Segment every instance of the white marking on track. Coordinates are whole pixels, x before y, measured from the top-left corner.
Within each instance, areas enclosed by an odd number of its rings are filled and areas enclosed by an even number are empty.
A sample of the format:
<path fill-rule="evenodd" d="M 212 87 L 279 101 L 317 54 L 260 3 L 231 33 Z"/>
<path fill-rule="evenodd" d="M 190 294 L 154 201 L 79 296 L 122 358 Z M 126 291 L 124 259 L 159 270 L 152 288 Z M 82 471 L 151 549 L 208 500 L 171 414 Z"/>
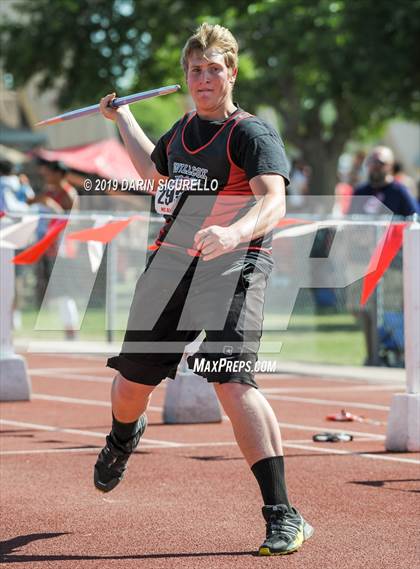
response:
<path fill-rule="evenodd" d="M 329 393 L 334 392 L 361 392 L 376 391 L 374 392 L 387 391 L 404 392 L 404 388 L 399 384 L 375 385 L 367 385 L 353 384 L 355 385 L 340 387 L 296 387 L 271 387 L 259 389 L 266 393 L 278 394 L 285 393 L 313 393 L 311 392 L 320 393 L 325 392 Z"/>
<path fill-rule="evenodd" d="M 100 451 L 102 447 L 98 446 L 92 447 L 86 448 L 74 448 L 52 449 L 39 449 L 23 450 L 5 451 L 1 451 L 0 454 L 2 456 L 24 455 L 39 454 L 48 454 L 67 453 L 71 453 L 95 452 Z"/>
<path fill-rule="evenodd" d="M 311 398 L 296 397 L 292 396 L 280 395 L 272 395 L 266 392 L 266 390 L 262 389 L 262 393 L 269 399 L 292 402 L 296 402 L 308 404 L 312 404 L 327 405 L 331 406 L 336 405 L 347 408 L 348 407 L 354 407 L 358 408 L 376 410 L 387 411 L 389 410 L 389 406 L 357 402 L 337 400 L 331 400 Z"/>
<path fill-rule="evenodd" d="M 71 397 L 50 395 L 48 394 L 32 393 L 32 399 L 52 401 L 60 402 L 64 403 L 85 405 L 94 406 L 98 406 L 110 408 L 112 404 L 108 401 L 76 398 Z M 149 411 L 154 411 L 161 412 L 163 407 L 149 405 L 148 408 Z"/>
<path fill-rule="evenodd" d="M 106 369 L 105 366 L 85 366 L 83 367 L 59 367 L 35 368 L 31 368 L 28 370 L 30 374 L 37 375 L 57 375 L 63 373 L 67 373 L 71 371 L 75 373 L 81 373 L 97 371 L 103 374 Z"/>
<path fill-rule="evenodd" d="M 385 436 L 381 434 L 349 430 L 344 427 L 340 429 L 327 426 L 311 426 L 280 422 L 279 423 L 279 427 L 290 429 L 308 431 L 314 433 L 327 430 L 330 432 L 346 432 L 354 436 L 369 438 L 373 440 L 384 440 Z M 103 433 L 92 431 L 87 431 L 76 429 L 69 429 L 39 424 L 0 419 L 0 424 L 15 426 L 25 428 L 32 428 L 38 430 L 43 430 L 60 432 L 64 432 L 72 434 L 83 435 L 97 437 L 104 437 L 109 433 Z M 142 438 L 142 442 L 150 441 L 154 443 L 160 443 L 164 444 L 167 442 L 173 444 L 168 441 L 161 441 Z M 228 420 L 228 417 L 223 416 L 223 419 Z"/>
<path fill-rule="evenodd" d="M 102 449 L 102 446 L 90 446 L 92 447 L 72 448 L 44 449 L 10 450 L 6 451 L 0 451 L 0 456 L 6 456 L 40 454 L 56 454 L 75 453 L 96 452 Z M 190 443 L 179 443 L 176 448 L 216 447 L 229 446 L 236 446 L 236 441 L 227 441 L 225 442 Z M 136 455 L 141 454 L 142 449 L 146 450 L 153 449 L 162 449 L 175 448 L 171 445 L 153 444 L 147 444 L 134 454 Z M 313 442 L 308 439 L 300 439 L 283 442 L 284 447 L 300 444 L 310 444 Z M 357 439 L 357 442 L 371 442 L 373 439 Z M 312 449 L 315 447 L 308 447 Z"/>
<path fill-rule="evenodd" d="M 60 373 L 59 375 L 42 373 L 38 374 L 31 373 L 32 376 L 37 375 L 42 378 L 47 379 L 53 378 L 55 382 L 56 381 L 68 380 L 73 381 L 84 381 L 102 383 L 112 383 L 114 377 L 101 377 L 99 375 L 74 374 L 68 373 Z"/>
<path fill-rule="evenodd" d="M 76 429 L 64 428 L 56 426 L 24 422 L 0 419 L 0 424 L 25 428 L 30 428 L 36 430 L 42 430 L 46 431 L 73 434 L 81 436 L 89 436 L 97 438 L 102 438 L 106 437 L 108 433 L 104 433 L 93 431 Z M 168 445 L 174 447 L 179 446 L 179 443 L 170 441 L 142 438 L 142 442 L 161 445 Z"/>
<path fill-rule="evenodd" d="M 313 426 L 303 425 L 281 422 L 279 422 L 279 426 L 283 428 L 307 431 L 311 431 L 312 433 L 323 432 L 325 431 L 339 433 L 345 431 L 345 432 L 354 436 L 359 436 L 369 438 L 373 440 L 384 440 L 385 436 L 381 434 L 349 430 L 343 426 L 344 427 L 340 429 L 327 426 Z"/>
<path fill-rule="evenodd" d="M 414 464 L 420 464 L 420 460 L 414 459 L 391 456 L 378 455 L 367 453 L 362 453 L 355 451 L 348 451 L 340 449 L 332 449 L 331 447 L 325 448 L 321 448 L 313 446 L 298 444 L 290 443 L 284 443 L 285 448 L 286 447 L 314 451 L 324 453 L 345 455 L 365 458 L 377 460 L 382 460 Z"/>
<path fill-rule="evenodd" d="M 368 453 L 353 451 L 348 451 L 340 449 L 335 449 L 328 446 L 328 448 L 322 448 L 312 445 L 293 443 L 295 442 L 283 442 L 284 447 L 323 453 L 352 456 L 376 460 L 382 460 L 420 465 L 420 460 L 392 456 L 376 455 Z M 4 451 L 0 452 L 0 456 L 5 455 L 22 455 L 37 454 L 66 453 L 89 452 L 100 450 L 101 447 L 90 447 L 92 448 L 66 449 L 38 449 L 30 450 Z M 230 442 L 189 443 L 176 443 L 176 448 L 214 447 L 227 446 L 235 446 L 236 442 Z M 166 444 L 162 445 L 146 445 L 143 450 L 153 449 L 161 449 L 174 448 L 174 444 Z"/>
<path fill-rule="evenodd" d="M 330 448 L 321 448 L 314 445 L 298 444 L 286 441 L 283 444 L 285 448 L 293 448 L 331 454 L 338 454 L 377 460 L 383 460 L 414 464 L 420 464 L 420 460 L 392 456 L 376 455 L 368 453 L 362 453 Z M 47 425 L 7 420 L 0 419 L 0 424 L 56 432 L 61 432 L 83 436 L 104 437 L 106 433 L 99 433 L 91 431 L 86 431 L 74 429 L 68 429 Z M 236 445 L 235 442 L 181 443 L 183 442 L 162 441 L 150 439 L 143 439 L 143 443 L 151 443 L 143 449 L 156 448 L 184 448 L 226 446 Z M 316 428 L 306 426 L 280 423 L 280 425 L 287 426 L 291 428 L 306 430 L 319 430 Z M 4 451 L 0 454 L 23 454 L 29 451 Z M 365 437 L 371 438 L 373 436 L 368 433 L 357 433 L 351 432 L 351 434 L 359 434 Z M 56 451 L 65 450 L 77 451 L 72 449 L 50 449 Z M 50 450 L 48 449 L 40 449 L 41 453 Z M 39 452 L 34 453 L 30 451 L 31 454 L 39 454 Z M 379 435 L 373 435 L 375 439 Z M 330 431 L 337 431 L 335 428 Z M 83 452 L 88 452 L 84 449 Z"/>
<path fill-rule="evenodd" d="M 148 444 L 141 447 L 139 452 L 135 452 L 136 455 L 141 454 L 141 450 L 158 449 L 181 448 L 210 447 L 236 446 L 237 442 L 233 441 L 227 442 L 192 443 L 180 443 L 158 444 Z M 101 450 L 102 446 L 94 447 L 93 446 L 88 448 L 79 448 L 47 449 L 16 450 L 8 451 L 0 451 L 0 456 L 5 455 L 39 454 L 48 453 L 64 453 L 69 452 L 73 453 L 95 451 Z M 146 441 L 142 438 L 142 444 Z"/>
<path fill-rule="evenodd" d="M 62 396 L 58 396 L 46 394 L 36 393 L 32 393 L 31 399 L 39 400 L 54 401 L 58 402 L 75 404 L 106 407 L 111 407 L 111 403 L 109 401 L 86 399 L 77 398 Z"/>

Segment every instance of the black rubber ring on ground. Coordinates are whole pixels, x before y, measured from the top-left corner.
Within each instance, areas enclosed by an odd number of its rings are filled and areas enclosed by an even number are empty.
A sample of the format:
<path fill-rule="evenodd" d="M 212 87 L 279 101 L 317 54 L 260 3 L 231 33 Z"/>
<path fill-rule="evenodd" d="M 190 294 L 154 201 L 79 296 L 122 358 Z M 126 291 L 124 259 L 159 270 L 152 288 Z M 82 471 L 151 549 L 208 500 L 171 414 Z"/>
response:
<path fill-rule="evenodd" d="M 313 435 L 312 440 L 315 442 L 349 442 L 353 440 L 353 435 L 346 433 L 341 433 L 323 432 L 325 433 L 320 433 Z"/>

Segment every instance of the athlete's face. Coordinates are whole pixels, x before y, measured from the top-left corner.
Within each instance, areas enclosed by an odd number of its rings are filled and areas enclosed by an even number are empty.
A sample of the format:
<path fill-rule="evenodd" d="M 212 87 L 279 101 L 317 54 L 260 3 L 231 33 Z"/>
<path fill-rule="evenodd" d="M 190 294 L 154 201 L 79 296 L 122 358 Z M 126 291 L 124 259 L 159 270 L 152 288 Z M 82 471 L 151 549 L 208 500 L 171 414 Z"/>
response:
<path fill-rule="evenodd" d="M 229 68 L 226 65 L 223 54 L 214 49 L 209 49 L 204 52 L 196 51 L 192 52 L 188 62 L 187 82 L 190 93 L 196 105 L 197 112 L 213 113 L 220 109 L 226 108 L 232 105 L 231 93 L 236 78 L 237 70 Z"/>

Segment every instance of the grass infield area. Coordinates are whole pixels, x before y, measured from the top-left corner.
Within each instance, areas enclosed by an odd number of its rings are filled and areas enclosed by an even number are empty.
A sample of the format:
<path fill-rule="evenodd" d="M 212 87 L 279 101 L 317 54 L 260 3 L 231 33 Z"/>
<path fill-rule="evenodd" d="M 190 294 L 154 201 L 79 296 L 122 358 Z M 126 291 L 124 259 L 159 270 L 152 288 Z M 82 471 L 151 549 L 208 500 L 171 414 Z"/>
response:
<path fill-rule="evenodd" d="M 362 365 L 365 355 L 363 335 L 354 316 L 348 313 L 330 314 L 297 314 L 292 316 L 287 330 L 283 331 L 275 330 L 276 316 L 267 313 L 264 320 L 267 328 L 263 335 L 260 353 L 260 359 L 266 359 L 284 361 L 309 362 L 343 365 Z M 89 308 L 85 316 L 79 335 L 79 340 L 94 341 L 104 341 L 106 336 L 105 327 L 105 314 L 103 308 Z M 34 331 L 37 315 L 37 310 L 29 309 L 22 312 L 22 323 L 20 328 L 14 332 L 15 339 L 52 340 L 64 339 L 64 332 L 56 331 Z M 283 344 L 280 352 L 275 353 L 267 351 L 265 345 L 273 346 L 277 343 Z M 122 340 L 123 330 L 115 330 L 114 335 L 114 341 L 118 342 Z M 51 312 L 51 324 L 56 323 L 56 315 Z"/>

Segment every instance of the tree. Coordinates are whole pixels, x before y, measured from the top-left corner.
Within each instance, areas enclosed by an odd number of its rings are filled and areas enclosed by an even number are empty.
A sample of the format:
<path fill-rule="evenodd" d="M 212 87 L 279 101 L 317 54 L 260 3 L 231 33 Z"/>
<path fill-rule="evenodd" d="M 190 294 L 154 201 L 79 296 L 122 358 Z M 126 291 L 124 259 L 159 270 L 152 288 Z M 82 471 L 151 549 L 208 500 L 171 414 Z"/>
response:
<path fill-rule="evenodd" d="M 420 28 L 420 2 L 416 0 L 380 0 L 376 3 L 369 0 L 281 0 L 276 2 L 259 2 L 248 6 L 247 14 L 240 17 L 237 27 L 239 37 L 245 37 L 249 24 L 248 17 L 252 17 L 253 32 L 246 39 L 246 49 L 255 65 L 256 73 L 244 86 L 244 96 L 253 102 L 263 94 L 264 103 L 271 105 L 281 113 L 284 124 L 284 136 L 302 150 L 304 157 L 312 167 L 314 175 L 311 191 L 315 194 L 331 193 L 334 187 L 337 162 L 347 140 L 362 130 L 375 128 L 388 119 L 400 116 L 411 119 L 420 117 L 420 72 L 418 64 Z"/>
<path fill-rule="evenodd" d="M 140 0 L 136 2 L 129 0 L 15 0 L 15 11 L 23 18 L 10 20 L 0 27 L 3 50 L 3 64 L 19 86 L 38 73 L 41 88 L 51 87 L 59 77 L 62 82 L 60 101 L 65 108 L 90 103 L 109 90 L 130 91 L 183 81 L 179 62 L 180 48 L 197 24 L 204 20 L 220 23 L 230 27 L 239 40 L 241 51 L 238 98 L 248 110 L 255 111 L 259 105 L 271 105 L 282 118 L 284 138 L 298 147 L 313 169 L 312 193 L 316 194 L 331 193 L 334 186 L 337 161 L 347 140 L 362 130 L 374 128 L 393 117 L 420 118 L 420 72 L 418 66 L 420 27 L 420 0 L 379 0 L 374 3 L 370 0 L 263 0 L 259 2 L 236 1 L 228 5 L 220 0 L 189 2 L 185 0 Z"/>

